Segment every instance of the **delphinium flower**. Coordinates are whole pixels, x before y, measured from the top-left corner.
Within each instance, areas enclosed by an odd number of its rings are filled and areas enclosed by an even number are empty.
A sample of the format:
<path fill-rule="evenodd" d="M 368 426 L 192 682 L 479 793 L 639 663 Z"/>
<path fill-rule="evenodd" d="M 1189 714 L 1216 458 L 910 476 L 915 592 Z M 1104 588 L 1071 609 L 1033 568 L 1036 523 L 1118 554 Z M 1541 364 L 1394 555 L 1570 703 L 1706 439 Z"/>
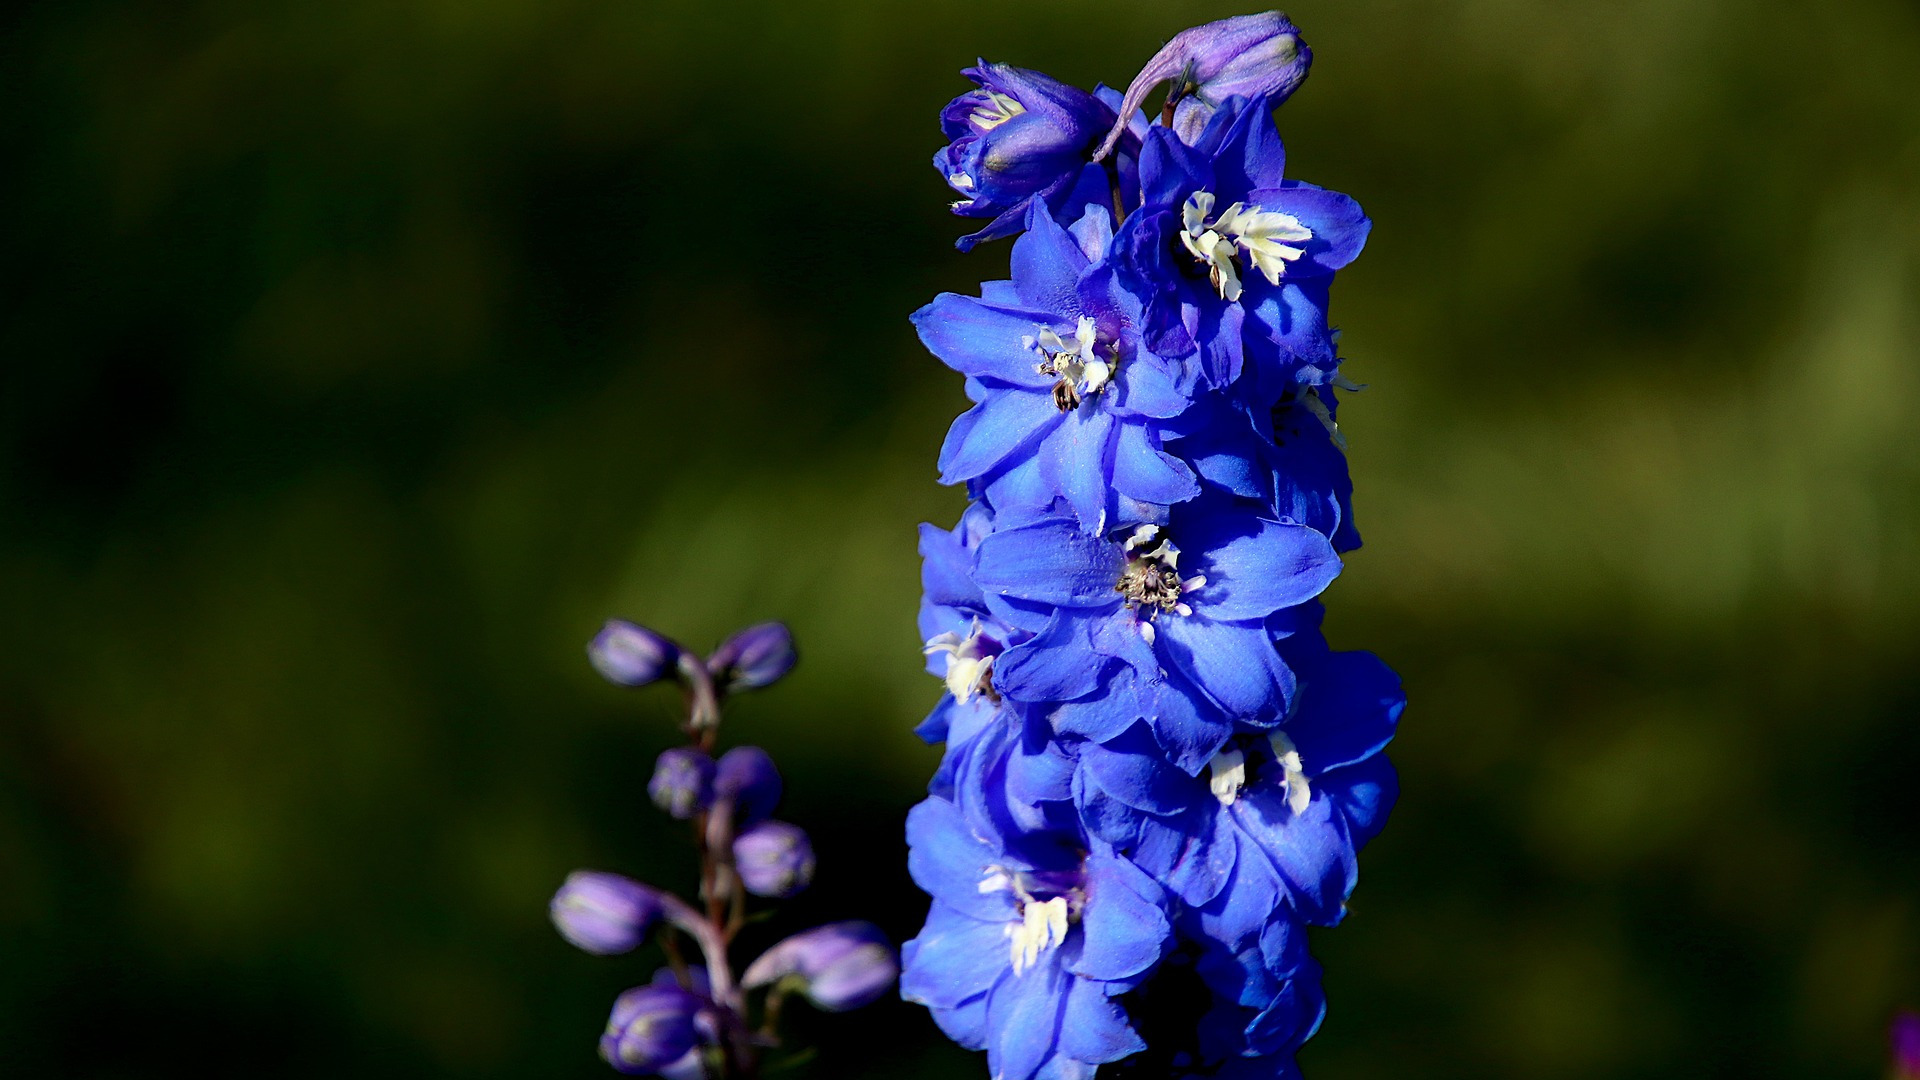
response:
<path fill-rule="evenodd" d="M 754 746 L 737 746 L 713 758 L 723 707 L 729 694 L 770 686 L 792 668 L 796 658 L 790 634 L 780 623 L 761 624 L 736 633 L 704 659 L 644 626 L 613 619 L 589 643 L 589 661 L 612 684 L 635 688 L 663 681 L 679 684 L 687 703 L 686 745 L 662 751 L 646 790 L 653 802 L 672 817 L 691 822 L 699 862 L 698 904 L 618 874 L 583 870 L 570 875 L 550 903 L 550 918 L 566 941 L 587 952 L 604 956 L 630 953 L 657 935 L 665 965 L 616 999 L 600 1042 L 600 1054 L 617 1072 L 682 1080 L 736 1080 L 759 1077 L 764 1055 L 780 1046 L 779 1019 L 784 999 L 797 992 L 825 1011 L 842 1011 L 871 1003 L 895 982 L 899 970 L 894 949 L 877 927 L 861 922 L 835 923 L 794 935 L 770 947 L 736 980 L 731 962 L 732 945 L 748 921 L 748 896 L 788 897 L 808 886 L 816 868 L 811 843 L 802 828 L 771 818 L 783 792 L 780 776 L 768 754 Z M 689 962 L 685 941 L 698 951 L 699 963 Z"/>
<path fill-rule="evenodd" d="M 1381 830 L 1398 788 L 1384 753 L 1405 704 L 1397 677 L 1371 654 L 1333 651 L 1321 632 L 1321 596 L 1358 544 L 1336 390 L 1352 391 L 1327 314 L 1333 276 L 1359 254 L 1371 224 L 1352 198 L 1289 177 L 1273 110 L 1302 84 L 1313 56 L 1287 17 L 1272 12 L 1223 20 L 1177 34 L 1119 94 L 1077 91 L 1033 73 L 986 63 L 966 73 L 979 85 L 942 114 L 951 145 L 935 159 L 945 179 L 974 196 L 955 211 L 994 220 L 961 244 L 1011 235 L 1010 273 L 969 296 L 944 293 L 912 318 L 930 352 L 962 376 L 973 407 L 955 422 L 939 457 L 943 481 L 966 486 L 971 503 L 954 529 L 923 526 L 921 628 L 928 668 L 946 688 L 919 734 L 946 747 L 925 801 L 909 815 L 910 870 L 932 899 L 926 928 L 903 948 L 902 991 L 963 1046 L 985 1050 L 994 1080 L 1067 1080 L 1100 1076 L 1270 1078 L 1294 1075 L 1293 1054 L 1317 1029 L 1326 1006 L 1304 928 L 1340 922 L 1357 879 L 1358 851 Z M 1090 143 L 1084 132 L 1104 108 L 1104 130 Z M 1141 108 L 1164 85 L 1157 115 Z"/>

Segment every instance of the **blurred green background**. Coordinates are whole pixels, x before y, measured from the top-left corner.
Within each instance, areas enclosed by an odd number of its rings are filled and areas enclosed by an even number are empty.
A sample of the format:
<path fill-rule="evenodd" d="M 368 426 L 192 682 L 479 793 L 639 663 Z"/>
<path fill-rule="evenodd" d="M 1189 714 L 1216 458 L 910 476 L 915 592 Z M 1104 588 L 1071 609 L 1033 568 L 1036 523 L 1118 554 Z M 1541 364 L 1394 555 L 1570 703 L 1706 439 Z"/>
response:
<path fill-rule="evenodd" d="M 687 886 L 686 838 L 644 799 L 652 754 L 672 741 L 673 695 L 613 691 L 587 669 L 582 646 L 604 616 L 628 615 L 699 646 L 760 618 L 791 622 L 804 660 L 788 683 L 737 705 L 726 738 L 767 745 L 789 775 L 788 816 L 816 832 L 818 886 L 757 933 L 761 940 L 828 918 L 870 917 L 905 938 L 925 908 L 904 875 L 901 820 L 936 760 L 909 732 L 937 695 L 917 656 L 915 522 L 957 515 L 932 463 L 960 385 L 915 344 L 905 316 L 932 295 L 1002 273 L 1005 247 L 956 256 L 933 119 L 975 54 L 1119 85 L 1176 29 L 1243 9 L 1170 2 L 595 0 L 76 0 L 11 5 L 0 21 L 0 571 L 0 1076 L 605 1077 L 592 1047 L 612 995 L 648 969 L 571 952 L 545 923 L 546 897 L 570 868 L 593 865 Z M 1333 1011 L 1302 1060 L 1310 1078 L 1876 1077 L 1890 1010 L 1920 1000 L 1920 18 L 1912 2 L 1310 0 L 1290 8 L 1318 54 L 1315 76 L 1281 114 L 1294 174 L 1355 194 L 1375 217 L 1373 242 L 1335 294 L 1350 374 L 1373 385 L 1344 410 L 1367 544 L 1329 595 L 1335 645 L 1375 649 L 1403 672 L 1413 701 L 1396 752 L 1406 791 L 1342 929 L 1318 936 Z M 810 1077 L 983 1077 L 915 1008 L 895 1003 L 799 1024 L 823 1048 Z"/>

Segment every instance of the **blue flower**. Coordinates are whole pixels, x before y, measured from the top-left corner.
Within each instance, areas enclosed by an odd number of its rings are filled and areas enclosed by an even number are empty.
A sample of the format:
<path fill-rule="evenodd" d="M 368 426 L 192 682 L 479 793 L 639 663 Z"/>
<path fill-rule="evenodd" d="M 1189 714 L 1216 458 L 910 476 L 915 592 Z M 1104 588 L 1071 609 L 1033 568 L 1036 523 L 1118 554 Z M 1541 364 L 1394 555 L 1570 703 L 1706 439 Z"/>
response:
<path fill-rule="evenodd" d="M 1164 127 L 1149 130 L 1141 155 L 1142 205 L 1119 229 L 1112 245 L 1125 282 L 1139 293 L 1145 306 L 1146 346 L 1164 355 L 1183 356 L 1206 346 L 1206 372 L 1216 387 L 1233 382 L 1242 361 L 1241 337 L 1266 340 L 1288 354 L 1318 355 L 1324 352 L 1324 279 L 1359 255 L 1371 224 L 1356 202 L 1344 195 L 1284 177 L 1285 149 L 1268 113 L 1238 98 L 1216 112 L 1194 145 L 1189 146 Z"/>
<path fill-rule="evenodd" d="M 994 533 L 980 542 L 973 576 L 1002 620 L 1035 632 L 1033 637 L 997 657 L 995 681 L 1002 695 L 1025 703 L 1062 703 L 1053 720 L 1058 730 L 1102 741 L 1117 736 L 1137 720 L 1147 721 L 1160 745 L 1180 767 L 1195 770 L 1216 752 L 1236 719 L 1273 719 L 1284 713 L 1294 679 L 1272 644 L 1268 621 L 1278 612 L 1313 599 L 1338 573 L 1341 564 L 1326 537 L 1306 526 L 1263 519 L 1240 507 L 1210 500 L 1179 508 L 1167 528 L 1147 525 L 1112 537 L 1088 538 L 1074 522 L 1053 519 Z"/>
<path fill-rule="evenodd" d="M 952 100 L 941 113 L 941 127 L 950 144 L 935 155 L 934 166 L 961 197 L 952 207 L 956 215 L 993 218 L 983 229 L 956 242 L 963 252 L 981 241 L 1011 235 L 1023 227 L 1029 205 L 1045 205 L 1057 211 L 1091 202 L 1111 204 L 1106 170 L 1090 164 L 1093 147 L 1117 124 L 1114 108 L 1094 95 L 1031 70 L 983 62 L 962 72 L 979 87 Z"/>
<path fill-rule="evenodd" d="M 1300 680 L 1294 711 L 1269 731 L 1242 728 L 1215 753 L 1203 775 L 1191 776 L 1167 764 L 1139 731 L 1079 751 L 1075 789 L 1090 829 L 1125 850 L 1194 909 L 1207 937 L 1239 951 L 1270 931 L 1277 912 L 1325 926 L 1337 923 L 1357 879 L 1357 852 L 1377 833 L 1397 793 L 1396 777 L 1380 751 L 1392 737 L 1405 701 L 1396 675 L 1369 652 L 1330 652 L 1318 632 L 1308 630 L 1281 640 L 1278 650 Z"/>
<path fill-rule="evenodd" d="M 1158 962 L 1171 934 L 1162 888 L 1124 858 L 1088 847 L 1072 834 L 1028 834 L 1009 837 L 982 831 L 950 803 L 930 798 L 908 815 L 909 868 L 916 882 L 934 897 L 925 928 L 903 947 L 902 995 L 929 1006 L 942 1029 L 966 1048 L 988 1050 L 990 1073 L 1000 1080 L 1091 1080 L 1098 1065 L 1133 1054 L 1144 1047 L 1114 997 L 1138 986 Z"/>
<path fill-rule="evenodd" d="M 1164 519 L 1164 506 L 1190 498 L 1199 490 L 1191 468 L 1160 449 L 1159 429 L 1190 406 L 1192 374 L 1139 346 L 1137 301 L 1113 285 L 1113 274 L 1100 262 L 1109 241 L 1109 216 L 1097 207 L 1068 231 L 1041 206 L 1034 207 L 1028 232 L 1014 244 L 1011 282 L 989 283 L 980 299 L 945 293 L 912 317 L 924 343 L 943 362 L 968 378 L 967 391 L 977 405 L 953 424 L 940 456 L 943 483 L 978 481 L 1002 518 L 1038 512 L 1064 497 L 1091 534 L 1121 524 Z"/>

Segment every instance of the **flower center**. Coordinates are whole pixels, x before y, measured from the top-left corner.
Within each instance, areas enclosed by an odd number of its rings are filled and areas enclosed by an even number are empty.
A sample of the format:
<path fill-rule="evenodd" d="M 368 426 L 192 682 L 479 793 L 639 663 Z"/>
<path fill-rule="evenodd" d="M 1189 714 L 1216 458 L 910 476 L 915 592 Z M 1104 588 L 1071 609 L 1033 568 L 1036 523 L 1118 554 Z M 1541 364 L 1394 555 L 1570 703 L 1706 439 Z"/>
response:
<path fill-rule="evenodd" d="M 1064 942 L 1071 924 L 1079 920 L 1085 901 L 1083 891 L 1076 886 L 1054 890 L 1035 875 L 1024 871 L 1011 871 L 999 866 L 990 866 L 978 888 L 982 894 L 1005 890 L 1013 892 L 1020 918 L 1006 926 L 1011 966 L 1016 977 L 1033 966 L 1041 956 Z M 1043 898 L 1035 892 L 1054 892 Z"/>
<path fill-rule="evenodd" d="M 1078 319 L 1074 339 L 1064 341 L 1052 328 L 1042 328 L 1037 336 L 1023 339 L 1023 344 L 1039 353 L 1043 360 L 1034 368 L 1038 373 L 1058 377 L 1051 393 L 1057 408 L 1062 412 L 1071 411 L 1079 406 L 1084 398 L 1097 394 L 1112 380 L 1117 364 L 1117 351 L 1111 361 L 1102 359 L 1095 353 L 1098 340 L 1097 329 L 1093 319 L 1083 316 Z"/>
<path fill-rule="evenodd" d="M 1139 623 L 1142 636 L 1151 642 L 1155 636 L 1150 619 L 1169 611 L 1183 616 L 1192 614 L 1192 607 L 1181 598 L 1198 590 L 1205 584 L 1206 578 L 1200 574 L 1182 580 L 1177 569 L 1179 551 L 1171 542 L 1160 537 L 1158 525 L 1140 525 L 1126 541 L 1124 547 L 1127 559 L 1115 588 L 1123 597 L 1127 607 L 1147 617 Z"/>
<path fill-rule="evenodd" d="M 979 620 L 975 618 L 965 639 L 952 632 L 945 632 L 928 640 L 923 649 L 924 656 L 942 652 L 948 656 L 944 682 L 958 703 L 965 704 L 975 694 L 981 694 L 991 701 L 998 701 L 998 695 L 991 683 L 991 670 L 994 657 L 999 652 L 999 643 L 982 634 Z"/>
<path fill-rule="evenodd" d="M 1249 783 L 1271 778 L 1284 790 L 1289 808 L 1295 816 L 1305 812 L 1311 800 L 1311 786 L 1304 772 L 1301 756 L 1292 740 L 1283 732 L 1275 731 L 1267 738 L 1273 756 L 1250 767 L 1245 750 L 1231 747 L 1223 748 L 1210 761 L 1209 789 L 1223 807 L 1232 805 Z"/>
<path fill-rule="evenodd" d="M 988 91 L 981 103 L 977 105 L 969 116 L 969 120 L 975 128 L 983 134 L 1024 113 L 1026 109 L 1014 98 L 996 91 Z"/>
<path fill-rule="evenodd" d="M 1312 238 L 1312 231 L 1291 215 L 1236 202 L 1215 217 L 1215 196 L 1210 192 L 1198 191 L 1189 196 L 1182 209 L 1181 242 L 1197 261 L 1210 267 L 1210 279 L 1223 299 L 1237 301 L 1242 291 L 1234 256 L 1243 250 L 1249 263 L 1273 284 L 1279 284 L 1287 263 L 1300 259 L 1305 249 L 1294 245 Z"/>

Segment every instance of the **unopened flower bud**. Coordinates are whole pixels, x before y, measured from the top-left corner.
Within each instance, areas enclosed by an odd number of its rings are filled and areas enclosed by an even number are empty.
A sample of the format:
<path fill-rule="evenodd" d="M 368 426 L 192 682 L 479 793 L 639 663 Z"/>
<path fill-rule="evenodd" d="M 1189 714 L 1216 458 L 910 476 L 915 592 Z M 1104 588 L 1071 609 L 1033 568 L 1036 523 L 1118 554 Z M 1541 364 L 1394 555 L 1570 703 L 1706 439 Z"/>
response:
<path fill-rule="evenodd" d="M 1902 1011 L 1895 1019 L 1891 1031 L 1892 1052 L 1895 1080 L 1920 1080 L 1920 1014 L 1912 1011 Z"/>
<path fill-rule="evenodd" d="M 710 807 L 713 801 L 716 764 L 705 751 L 691 747 L 677 747 L 661 752 L 647 790 L 655 804 L 675 818 L 685 820 Z"/>
<path fill-rule="evenodd" d="M 773 763 L 764 750 L 753 746 L 738 746 L 721 755 L 715 770 L 713 788 L 716 799 L 730 801 L 740 824 L 750 824 L 768 818 L 782 795 L 782 781 Z"/>
<path fill-rule="evenodd" d="M 842 1011 L 861 1007 L 877 999 L 897 978 L 899 969 L 895 950 L 879 928 L 867 922 L 851 921 L 818 927 L 782 940 L 753 962 L 742 977 L 742 986 L 750 989 L 790 979 L 815 1006 L 826 1011 Z"/>
<path fill-rule="evenodd" d="M 770 622 L 742 629 L 722 643 L 707 659 L 708 671 L 725 692 L 762 688 L 772 684 L 789 672 L 798 660 L 790 631 L 783 623 Z"/>
<path fill-rule="evenodd" d="M 676 1066 L 694 1052 L 703 1035 L 702 1012 L 710 1009 L 710 1002 L 672 981 L 671 972 L 662 972 L 651 984 L 630 989 L 617 997 L 600 1044 L 600 1055 L 618 1072 L 633 1075 L 655 1074 Z"/>
<path fill-rule="evenodd" d="M 613 955 L 627 952 L 638 946 L 661 913 L 659 894 L 649 886 L 617 874 L 593 871 L 572 872 L 550 902 L 550 918 L 563 937 L 578 948 L 596 955 Z"/>
<path fill-rule="evenodd" d="M 1233 97 L 1245 98 L 1263 109 L 1278 105 L 1305 80 L 1313 56 L 1286 15 L 1274 12 L 1233 17 L 1189 29 L 1178 34 L 1151 59 L 1128 87 L 1118 116 L 1131 117 L 1158 84 L 1175 79 L 1169 100 L 1175 103 L 1174 129 L 1190 141 L 1222 103 Z M 1124 134 L 1124 121 L 1113 128 L 1095 159 L 1105 156 Z"/>
<path fill-rule="evenodd" d="M 672 641 L 651 630 L 628 621 L 614 619 L 608 621 L 590 643 L 588 649 L 590 661 L 597 671 L 610 682 L 625 687 L 640 687 L 674 675 L 680 651 Z"/>
<path fill-rule="evenodd" d="M 1090 148 L 1115 118 L 1111 109 L 1091 94 L 1034 71 L 984 62 L 963 72 L 979 88 L 955 98 L 941 113 L 942 129 L 950 144 L 935 155 L 934 166 L 961 197 L 951 208 L 959 216 L 993 218 L 985 228 L 957 242 L 963 251 L 982 241 L 1012 234 L 1022 228 L 1030 205 L 1038 201 L 1059 212 L 1087 167 Z"/>
<path fill-rule="evenodd" d="M 809 885 L 815 869 L 815 856 L 805 831 L 788 823 L 769 820 L 750 827 L 736 836 L 733 846 L 735 868 L 745 888 L 756 895 L 779 898 L 794 895 Z"/>

